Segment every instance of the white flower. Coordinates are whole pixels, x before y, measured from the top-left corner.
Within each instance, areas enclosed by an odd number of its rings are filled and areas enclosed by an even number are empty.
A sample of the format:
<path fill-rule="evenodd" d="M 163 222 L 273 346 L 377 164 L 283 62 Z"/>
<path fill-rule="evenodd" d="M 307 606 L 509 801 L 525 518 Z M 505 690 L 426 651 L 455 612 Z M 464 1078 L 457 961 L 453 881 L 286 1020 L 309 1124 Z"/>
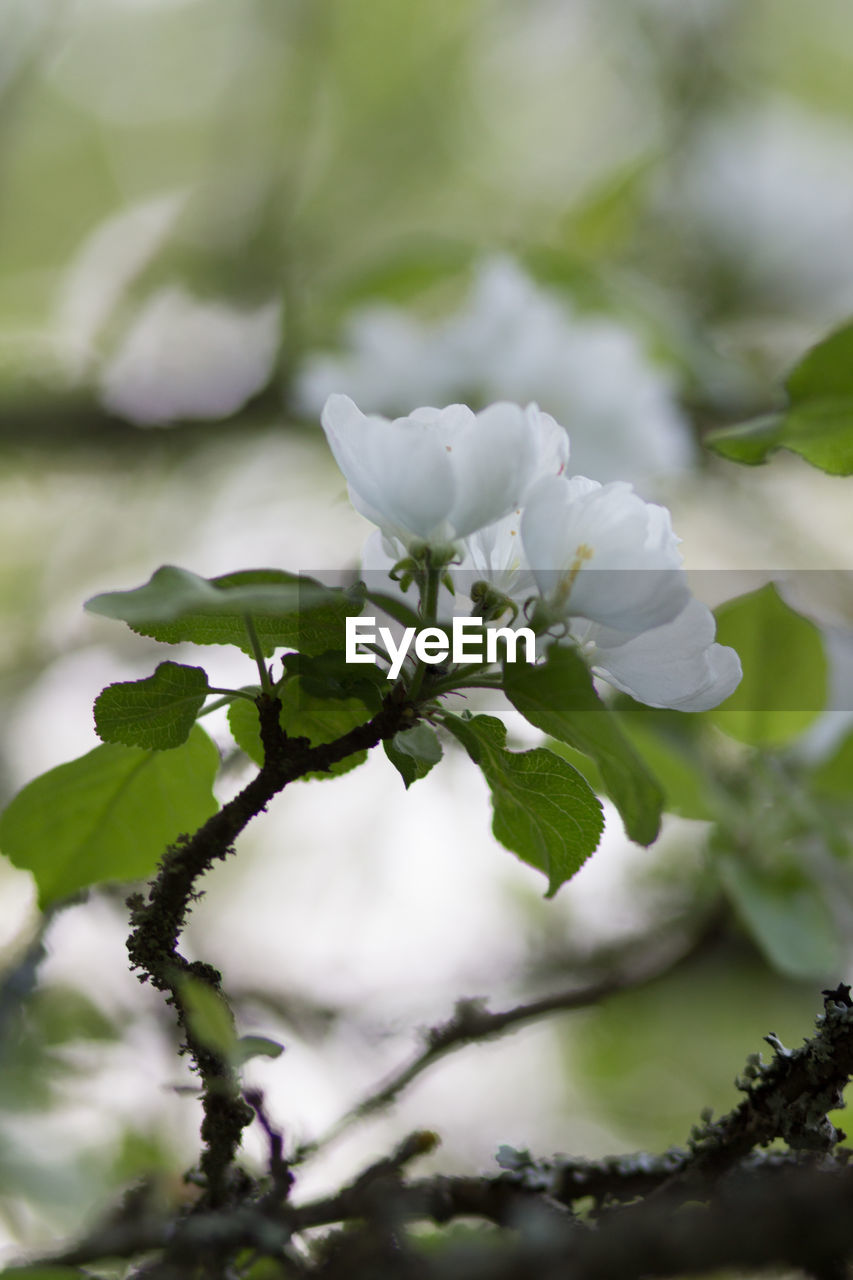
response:
<path fill-rule="evenodd" d="M 853 306 L 853 273 L 851 269 L 850 238 L 853 221 L 853 139 L 847 121 L 804 109 L 801 105 L 781 98 L 762 101 L 761 107 L 720 113 L 703 126 L 679 167 L 658 195 L 658 211 L 670 216 L 680 231 L 686 226 L 704 238 L 703 253 L 710 247 L 718 253 L 743 287 L 758 289 L 775 305 L 807 306 L 827 324 L 844 317 Z"/>
<path fill-rule="evenodd" d="M 654 559 L 654 547 L 665 563 L 663 569 L 621 570 L 582 580 L 579 570 L 569 593 L 571 615 L 566 618 L 569 634 L 596 675 L 645 705 L 687 711 L 702 711 L 719 704 L 735 690 L 742 676 L 741 662 L 733 649 L 715 643 L 715 620 L 708 607 L 688 595 L 681 569 L 670 567 L 680 561 L 666 510 L 643 503 L 622 484 L 601 487 L 581 476 L 563 483 L 563 496 L 571 492 L 588 503 L 584 514 L 582 501 L 574 514 L 588 538 L 602 531 L 612 561 L 637 557 L 636 541 L 645 526 L 644 554 Z M 550 584 L 561 575 L 552 567 L 532 572 L 517 534 L 519 524 L 517 512 L 502 521 L 467 540 L 462 568 L 467 568 L 522 606 L 532 594 L 538 577 Z M 602 614 L 608 606 L 607 595 L 633 583 L 649 589 L 656 606 L 666 612 L 680 601 L 687 601 L 672 620 L 640 630 L 639 623 L 648 616 L 642 600 L 625 591 L 616 607 L 630 606 L 630 613 L 620 613 L 620 623 L 631 620 L 639 629 L 632 635 L 581 616 L 587 609 Z M 530 510 L 542 496 L 544 484 L 533 491 Z M 536 515 L 546 518 L 554 510 L 543 504 Z"/>
<path fill-rule="evenodd" d="M 715 620 L 710 610 L 693 597 L 673 621 L 625 640 L 624 635 L 593 624 L 573 623 L 571 630 L 593 671 L 620 690 L 646 705 L 685 711 L 702 711 L 718 705 L 732 693 L 742 678 L 741 661 L 734 649 L 715 643 Z"/>
<path fill-rule="evenodd" d="M 716 643 L 714 615 L 690 595 L 667 509 L 641 500 L 625 482 L 599 483 L 580 476 L 569 479 L 562 474 L 568 447 L 563 429 L 533 406 L 496 405 L 476 416 L 463 406 L 421 410 L 400 421 L 366 417 L 345 396 L 332 396 L 322 418 L 333 451 L 349 481 L 354 504 L 379 526 L 364 547 L 363 570 L 381 590 L 400 593 L 400 585 L 387 577 L 399 557 L 399 544 L 453 542 L 456 555 L 450 567 L 456 594 L 441 586 L 438 616 L 474 614 L 506 623 L 505 613 L 527 606 L 538 590 L 549 634 L 539 634 L 540 653 L 551 643 L 575 642 L 595 674 L 649 706 L 702 711 L 728 698 L 742 677 L 736 652 Z M 492 592 L 474 593 L 474 583 L 485 581 Z M 511 492 L 522 494 L 517 504 L 506 505 Z M 499 518 L 488 521 L 485 513 L 502 509 Z M 565 634 L 555 636 L 556 623 L 563 623 Z"/>
<path fill-rule="evenodd" d="M 605 479 L 648 476 L 687 467 L 693 458 L 689 430 L 677 406 L 672 376 L 648 357 L 637 334 L 624 323 L 606 316 L 575 313 L 565 297 L 540 285 L 509 257 L 495 256 L 479 264 L 469 296 L 462 308 L 446 322 L 442 335 L 447 361 L 455 366 L 455 386 L 486 397 L 522 401 L 534 398 L 571 431 L 575 468 Z"/>
<path fill-rule="evenodd" d="M 295 396 L 298 410 L 312 419 L 318 415 L 330 394 L 343 391 L 368 411 L 394 417 L 407 413 L 415 404 L 447 404 L 461 397 L 454 369 L 450 371 L 443 347 L 413 314 L 398 306 L 374 304 L 356 309 L 346 319 L 343 329 L 343 350 L 340 354 L 325 352 L 311 352 L 306 358 L 296 377 Z"/>
<path fill-rule="evenodd" d="M 124 298 L 128 287 L 161 248 L 186 204 L 186 192 L 173 191 L 123 208 L 103 221 L 84 240 L 65 271 L 57 296 L 54 315 L 54 327 L 62 353 L 63 363 L 70 378 L 77 379 L 88 374 L 99 353 L 99 339 L 108 321 Z"/>
<path fill-rule="evenodd" d="M 170 286 L 155 292 L 140 309 L 114 357 L 106 365 L 101 378 L 101 397 L 107 409 L 141 425 L 166 425 L 179 419 L 216 419 L 231 416 L 264 387 L 271 377 L 280 338 L 280 305 L 274 302 L 247 312 L 222 303 L 201 301 L 180 287 Z"/>
<path fill-rule="evenodd" d="M 667 509 L 644 501 L 624 482 L 599 483 L 580 476 L 571 478 L 547 477 L 530 491 L 520 527 L 525 556 L 534 574 L 548 615 L 553 619 L 581 617 L 630 635 L 671 622 L 681 613 L 690 598 L 677 539 L 672 530 Z"/>
<path fill-rule="evenodd" d="M 649 476 L 688 466 L 693 453 L 688 427 L 676 403 L 672 376 L 649 358 L 638 335 L 624 323 L 608 317 L 575 314 L 565 296 L 541 286 L 508 256 L 482 261 L 460 309 L 429 325 L 400 307 L 374 305 L 353 311 L 345 325 L 343 352 L 309 354 L 297 376 L 295 392 L 298 407 L 309 416 L 318 413 L 329 393 L 343 390 L 368 411 L 395 416 L 425 402 L 446 403 L 459 398 L 484 403 L 494 400 L 540 403 L 571 431 L 576 467 L 604 478 Z"/>
<path fill-rule="evenodd" d="M 331 395 L 323 409 L 322 422 L 330 447 L 348 483 L 352 505 L 379 527 L 386 539 L 396 539 L 408 550 L 420 543 L 445 548 L 504 517 L 521 503 L 528 489 L 543 476 L 560 473 L 568 458 L 568 436 L 555 421 L 532 404 L 525 409 L 506 403 L 495 404 L 476 415 L 463 404 L 440 409 L 423 408 L 396 420 L 364 415 L 346 395 Z"/>
<path fill-rule="evenodd" d="M 479 531 L 462 543 L 462 557 L 454 576 L 467 595 L 476 581 L 485 581 L 496 591 L 521 604 L 534 593 L 536 584 L 525 557 L 520 532 L 521 528 L 522 508 L 517 508 L 502 520 Z"/>
<path fill-rule="evenodd" d="M 601 486 L 580 476 L 561 482 L 561 498 L 573 493 L 579 500 L 575 515 L 586 538 L 603 532 L 603 545 L 612 563 L 646 557 L 645 568 L 605 570 L 596 578 L 588 568 L 582 581 L 580 569 L 571 585 L 566 622 L 569 636 L 596 675 L 645 705 L 687 711 L 703 711 L 719 704 L 735 690 L 743 674 L 736 651 L 715 642 L 715 621 L 709 609 L 688 594 L 667 511 L 642 502 L 625 484 Z M 565 576 L 553 560 L 537 573 L 530 569 L 521 535 L 522 511 L 515 509 L 501 520 L 460 541 L 461 560 L 451 568 L 456 594 L 441 589 L 438 613 L 442 617 L 471 615 L 471 590 L 475 581 L 484 581 L 521 609 L 535 594 L 539 578 L 550 588 Z M 363 571 L 371 587 L 397 594 L 400 586 L 386 578 L 396 559 L 393 549 L 377 531 L 368 538 L 362 558 Z M 535 486 L 528 509 L 537 508 L 536 519 L 553 515 L 553 508 L 541 500 L 555 484 Z M 591 620 L 584 610 L 599 614 L 618 612 L 620 623 L 631 622 L 637 629 L 632 633 Z M 653 616 L 680 606 L 678 615 L 659 625 L 648 623 L 650 605 Z M 544 653 L 551 638 L 541 637 L 540 652 Z M 650 588 L 652 600 L 643 600 L 643 593 Z M 637 585 L 641 593 L 622 590 Z"/>

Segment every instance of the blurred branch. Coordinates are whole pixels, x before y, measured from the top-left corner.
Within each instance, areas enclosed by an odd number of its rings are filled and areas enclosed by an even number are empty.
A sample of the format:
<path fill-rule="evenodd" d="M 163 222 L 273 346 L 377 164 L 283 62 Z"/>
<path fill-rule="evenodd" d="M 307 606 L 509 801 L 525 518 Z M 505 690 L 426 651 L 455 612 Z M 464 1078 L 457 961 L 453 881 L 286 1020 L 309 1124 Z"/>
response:
<path fill-rule="evenodd" d="M 187 1219 L 172 1231 L 168 1224 L 127 1224 L 92 1236 L 40 1265 L 77 1267 L 106 1258 L 128 1258 L 162 1248 L 164 1253 L 144 1269 L 144 1275 L 179 1276 L 205 1252 L 215 1249 L 222 1256 L 246 1248 L 287 1263 L 289 1274 L 396 1280 L 543 1280 L 601 1280 L 605 1277 L 671 1276 L 734 1267 L 794 1266 L 824 1280 L 845 1275 L 843 1262 L 853 1251 L 853 1219 L 849 1213 L 853 1171 L 833 1168 L 773 1168 L 768 1160 L 767 1167 L 738 1176 L 707 1203 L 684 1205 L 675 1199 L 644 1200 L 610 1211 L 593 1229 L 557 1207 L 499 1180 L 454 1178 L 398 1187 L 397 1198 L 387 1199 L 394 1177 L 378 1171 L 359 1190 L 354 1183 L 333 1200 L 306 1207 L 295 1230 L 311 1225 L 308 1219 L 336 1216 L 369 1221 L 362 1233 L 333 1237 L 338 1256 L 317 1266 L 296 1261 L 284 1222 L 253 1206 Z M 430 1255 L 397 1234 L 392 1254 L 383 1249 L 381 1271 L 375 1264 L 386 1239 L 371 1233 L 369 1220 L 378 1204 L 393 1205 L 392 1218 L 430 1218 L 442 1224 L 454 1216 L 474 1216 L 513 1227 L 513 1235 L 501 1236 L 500 1248 L 487 1236 L 482 1246 L 448 1247 Z"/>
<path fill-rule="evenodd" d="M 58 445 L 67 450 L 101 448 L 111 451 L 122 448 L 145 454 L 188 451 L 207 445 L 215 438 L 228 438 L 251 429 L 264 430 L 277 422 L 292 427 L 292 418 L 288 417 L 276 379 L 235 415 L 221 420 L 194 420 L 175 422 L 166 427 L 143 428 L 107 411 L 91 396 L 72 393 L 65 397 L 34 393 L 30 399 L 21 394 L 14 399 L 0 400 L 0 447 L 55 451 Z"/>
<path fill-rule="evenodd" d="M 623 1280 L 775 1265 L 794 1266 L 821 1280 L 841 1280 L 845 1273 L 844 1261 L 853 1249 L 853 1219 L 848 1212 L 853 1180 L 850 1171 L 798 1169 L 739 1178 L 707 1204 L 682 1206 L 668 1200 L 644 1201 L 615 1210 L 594 1228 L 544 1205 L 529 1204 L 514 1214 L 512 1235 L 501 1234 L 499 1244 L 487 1236 L 478 1249 L 473 1241 L 428 1253 L 409 1242 L 392 1252 L 374 1237 L 373 1252 L 342 1269 L 338 1259 L 312 1273 L 323 1280 L 381 1278 L 387 1280 L 503 1280 L 599 1280 L 617 1276 Z"/>
<path fill-rule="evenodd" d="M 620 965 L 613 972 L 582 987 L 575 986 L 507 1009 L 493 1012 L 487 1009 L 484 998 L 463 998 L 458 1001 L 449 1020 L 422 1033 L 423 1047 L 405 1064 L 392 1073 L 313 1142 L 305 1143 L 296 1153 L 294 1161 L 299 1162 L 326 1148 L 359 1121 L 389 1106 L 419 1076 L 450 1053 L 469 1045 L 495 1039 L 521 1026 L 558 1013 L 567 1012 L 597 1004 L 613 995 L 645 985 L 695 954 L 717 929 L 718 921 L 716 914 L 686 946 L 682 942 L 676 951 L 655 949 L 654 955 L 623 957 Z"/>
<path fill-rule="evenodd" d="M 787 1050 L 771 1032 L 774 1060 L 766 1064 L 752 1054 L 743 1081 L 744 1101 L 728 1115 L 695 1128 L 686 1148 L 656 1156 L 636 1155 L 599 1161 L 537 1160 L 504 1147 L 498 1155 L 503 1171 L 495 1176 L 434 1177 L 405 1182 L 404 1166 L 437 1146 L 436 1134 L 418 1130 L 332 1195 L 294 1207 L 273 1177 L 265 1192 L 256 1189 L 238 1204 L 177 1219 L 119 1216 L 70 1249 L 50 1259 L 52 1265 L 81 1265 L 99 1259 L 162 1251 L 142 1272 L 161 1279 L 208 1272 L 206 1259 L 220 1269 L 245 1248 L 284 1264 L 283 1274 L 310 1275 L 322 1280 L 454 1280 L 525 1280 L 533 1274 L 540 1280 L 594 1280 L 675 1275 L 726 1267 L 797 1266 L 821 1280 L 839 1280 L 853 1248 L 853 1221 L 848 1210 L 853 1188 L 852 1150 L 835 1146 L 842 1136 L 827 1119 L 826 1110 L 836 1107 L 853 1068 L 853 1002 L 848 985 L 827 992 L 816 1034 L 797 1050 Z M 459 1217 L 476 1218 L 511 1230 L 510 1235 L 469 1242 L 463 1253 L 452 1244 L 429 1253 L 402 1230 L 409 1221 L 431 1221 L 440 1225 Z M 350 1224 L 347 1230 L 326 1237 L 312 1255 L 295 1253 L 293 1235 L 337 1223 Z M 583 1220 L 574 1215 L 574 1205 L 592 1198 L 595 1207 Z M 759 1151 L 775 1139 L 783 1139 L 788 1150 Z"/>
<path fill-rule="evenodd" d="M 89 896 L 85 890 L 55 902 L 41 913 L 34 932 L 23 951 L 7 969 L 0 974 L 0 1053 L 10 1037 L 10 1025 L 20 1016 L 22 1007 L 32 995 L 38 985 L 38 970 L 47 953 L 46 937 L 56 915 L 60 912 L 85 900 Z"/>
<path fill-rule="evenodd" d="M 19 1016 L 21 1007 L 36 988 L 39 966 L 46 955 L 45 936 L 53 916 L 46 913 L 41 919 L 34 935 L 22 953 L 0 977 L 0 1046 L 8 1040 L 9 1027 L 13 1020 Z"/>

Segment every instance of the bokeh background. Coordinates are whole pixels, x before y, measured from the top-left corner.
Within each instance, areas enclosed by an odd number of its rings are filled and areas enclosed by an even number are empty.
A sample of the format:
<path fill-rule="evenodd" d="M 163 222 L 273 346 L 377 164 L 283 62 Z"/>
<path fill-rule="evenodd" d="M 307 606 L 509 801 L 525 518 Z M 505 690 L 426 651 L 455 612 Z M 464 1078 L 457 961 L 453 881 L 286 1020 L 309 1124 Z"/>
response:
<path fill-rule="evenodd" d="M 0 25 L 0 799 L 43 770 L 96 746 L 90 704 L 105 682 L 146 676 L 161 656 L 150 642 L 81 611 L 86 596 L 143 582 L 162 562 L 210 575 L 262 565 L 312 571 L 355 567 L 367 527 L 351 508 L 318 426 L 325 395 L 346 390 L 364 410 L 398 414 L 424 404 L 535 399 L 570 431 L 574 471 L 633 481 L 644 496 L 670 504 L 697 591 L 712 605 L 783 570 L 807 570 L 804 611 L 819 624 L 830 663 L 830 707 L 787 758 L 727 752 L 732 771 L 767 781 L 752 817 L 765 842 L 801 759 L 817 759 L 849 724 L 852 606 L 825 571 L 851 566 L 851 486 L 785 454 L 745 471 L 702 452 L 703 432 L 778 407 L 786 368 L 853 308 L 853 20 L 845 0 L 358 0 L 2 0 Z M 189 930 L 191 951 L 221 964 L 244 1030 L 280 1037 L 287 1052 L 248 1068 L 290 1144 L 312 1139 L 415 1047 L 417 1029 L 447 1017 L 459 996 L 489 996 L 494 1008 L 581 981 L 614 958 L 692 957 L 649 987 L 461 1053 L 422 1078 L 397 1105 L 305 1167 L 303 1193 L 330 1187 L 415 1125 L 441 1132 L 436 1169 L 489 1168 L 499 1143 L 586 1156 L 683 1142 L 703 1107 L 735 1103 L 734 1075 L 768 1030 L 797 1043 L 850 955 L 852 899 L 843 855 L 829 861 L 806 816 L 779 838 L 810 863 L 833 912 L 832 947 L 818 929 L 803 941 L 793 912 L 782 936 L 723 894 L 710 821 L 671 817 L 651 851 L 629 846 L 611 810 L 602 850 L 553 903 L 542 903 L 540 880 L 491 839 L 487 795 L 469 762 L 453 754 L 408 795 L 383 755 L 342 779 L 290 788 L 208 883 Z M 40 920 L 29 875 L 0 861 L 0 1260 L 79 1230 L 126 1185 L 145 1177 L 152 1197 L 181 1198 L 181 1172 L 196 1156 L 198 1109 L 166 1009 L 126 971 L 124 890 L 99 891 Z M 215 683 L 250 683 L 253 672 L 224 650 L 203 654 Z M 221 794 L 230 795 L 246 774 L 229 759 Z M 262 1138 L 249 1134 L 248 1159 L 263 1159 Z M 209 724 L 228 753 L 224 721 Z"/>

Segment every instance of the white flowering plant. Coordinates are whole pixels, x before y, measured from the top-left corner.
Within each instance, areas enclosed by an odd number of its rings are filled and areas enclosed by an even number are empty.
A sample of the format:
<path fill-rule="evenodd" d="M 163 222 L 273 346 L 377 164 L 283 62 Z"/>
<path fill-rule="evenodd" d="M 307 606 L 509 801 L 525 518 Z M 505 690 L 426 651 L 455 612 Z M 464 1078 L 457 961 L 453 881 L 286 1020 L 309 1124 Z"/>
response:
<path fill-rule="evenodd" d="M 189 1216 L 120 1241 L 126 1256 L 163 1248 L 169 1266 L 190 1256 L 204 1274 L 255 1274 L 246 1244 L 285 1266 L 274 1274 L 341 1274 L 303 1263 L 290 1244 L 303 1229 L 362 1216 L 374 1180 L 397 1189 L 403 1164 L 435 1147 L 436 1135 L 419 1129 L 361 1179 L 331 1199 L 294 1207 L 289 1196 L 300 1164 L 368 1110 L 383 1107 L 444 1051 L 555 1008 L 596 1001 L 607 984 L 494 1015 L 464 1000 L 449 1023 L 430 1033 L 423 1053 L 319 1139 L 287 1151 L 258 1091 L 244 1085 L 242 1069 L 253 1056 L 277 1057 L 283 1047 L 269 1036 L 240 1036 L 217 968 L 184 954 L 180 941 L 201 880 L 275 797 L 296 780 L 326 780 L 359 766 L 379 744 L 407 788 L 428 775 L 455 745 L 480 769 L 492 796 L 494 837 L 539 876 L 549 899 L 593 856 L 602 838 L 606 797 L 631 840 L 646 847 L 657 839 L 664 810 L 707 822 L 721 884 L 776 967 L 799 976 L 832 970 L 840 954 L 824 883 L 799 867 L 762 866 L 744 837 L 756 804 L 780 847 L 803 834 L 795 769 L 761 770 L 747 783 L 708 747 L 721 727 L 730 737 L 726 751 L 786 746 L 814 721 L 826 699 L 826 666 L 818 630 L 792 610 L 770 584 L 713 612 L 691 592 L 669 513 L 620 480 L 600 481 L 573 473 L 569 433 L 538 406 L 499 401 L 476 413 L 464 405 L 419 408 L 396 420 L 364 413 L 348 396 L 334 393 L 322 410 L 322 426 L 357 511 L 370 525 L 359 576 L 335 583 L 280 568 L 248 569 L 209 579 L 164 565 L 142 587 L 96 595 L 86 607 L 164 645 L 234 646 L 257 671 L 241 688 L 215 684 L 204 667 L 166 659 L 147 678 L 111 684 L 96 697 L 93 717 L 102 745 L 28 783 L 0 815 L 0 847 L 14 864 L 33 873 L 41 906 L 49 912 L 94 885 L 150 879 L 145 892 L 131 892 L 128 950 L 133 968 L 172 1004 L 200 1089 L 203 1113 L 197 1199 Z M 714 447 L 748 462 L 774 447 L 811 449 L 802 422 L 828 408 L 808 395 L 828 356 L 850 350 L 850 333 L 833 336 L 791 375 L 792 408 L 785 416 L 718 434 Z M 507 1187 L 554 1199 L 556 1169 L 502 1147 L 498 1180 L 476 1181 L 477 1209 L 494 1218 Z M 225 707 L 234 747 L 258 769 L 238 793 L 221 803 L 212 790 L 222 759 L 198 719 Z M 692 1149 L 660 1164 L 661 1178 L 699 1168 L 705 1151 L 731 1140 L 727 1119 L 697 1131 Z M 257 1117 L 269 1143 L 268 1172 L 257 1179 L 237 1165 L 245 1128 Z M 835 756 L 809 775 L 835 805 L 851 747 L 847 738 Z M 471 1185 L 434 1185 L 436 1218 L 471 1212 Z M 537 746 L 516 749 L 507 735 L 518 715 L 545 737 Z M 847 1027 L 850 987 L 826 990 L 828 1016 Z M 752 1063 L 744 1088 L 786 1089 L 785 1080 Z M 96 1235 L 73 1260 L 109 1254 L 117 1237 Z M 843 442 L 819 438 L 837 470 L 849 470 Z M 834 1131 L 809 1122 L 808 1142 L 835 1142 Z M 215 1232 L 220 1253 L 210 1262 L 207 1232 Z M 799 1059 L 780 1049 L 780 1073 Z M 622 1170 L 607 1173 L 622 1196 Z M 558 1192 L 569 1205 L 579 1184 Z M 827 848 L 838 849 L 826 819 Z"/>
<path fill-rule="evenodd" d="M 658 835 L 663 799 L 660 788 L 594 689 L 595 675 L 650 706 L 702 711 L 727 699 L 742 674 L 736 652 L 715 642 L 713 616 L 690 594 L 667 510 L 638 498 L 629 485 L 570 476 L 567 431 L 534 405 L 495 404 L 476 415 L 463 405 L 418 410 L 399 420 L 364 415 L 346 396 L 332 395 L 323 411 L 323 426 L 356 508 L 377 527 L 389 566 L 346 590 L 276 570 L 246 571 L 209 581 L 174 567 L 164 567 L 142 588 L 98 596 L 87 607 L 166 643 L 235 643 L 256 658 L 260 684 L 240 690 L 213 688 L 203 668 L 165 661 L 149 679 L 109 686 L 95 702 L 96 727 L 105 744 L 53 780 L 41 780 L 11 805 L 3 824 L 4 845 L 13 859 L 35 869 L 28 815 L 48 785 L 118 787 L 140 752 L 153 752 L 150 770 L 135 776 L 121 803 L 142 807 L 147 789 L 166 784 L 191 796 L 193 818 L 210 806 L 212 748 L 195 721 L 213 697 L 230 702 L 230 726 L 239 747 L 267 767 L 270 752 L 292 771 L 313 752 L 340 757 L 303 772 L 336 772 L 363 757 L 362 737 L 380 741 L 408 784 L 428 771 L 442 754 L 438 731 L 458 740 L 483 771 L 493 793 L 497 839 L 546 876 L 549 895 L 573 875 L 597 847 L 604 826 L 600 801 L 577 768 L 543 746 L 522 752 L 507 750 L 505 725 L 492 715 L 458 714 L 470 690 L 499 690 L 532 725 L 593 759 L 632 839 L 649 845 Z M 488 644 L 485 660 L 454 661 L 419 644 L 408 658 L 392 640 L 372 658 L 340 644 L 349 622 L 372 604 L 403 625 L 409 640 L 440 627 L 444 602 L 497 630 L 503 645 Z M 66 835 L 66 858 L 55 856 L 39 880 L 43 903 L 98 880 L 113 867 Z M 152 831 L 148 848 L 136 829 L 131 875 L 154 869 L 165 830 Z M 527 660 L 521 662 L 504 622 L 523 618 L 536 643 Z M 281 707 L 274 730 L 258 720 L 259 708 Z M 276 673 L 267 659 L 280 649 L 287 649 Z M 313 716 L 313 733 L 305 736 L 300 725 Z"/>

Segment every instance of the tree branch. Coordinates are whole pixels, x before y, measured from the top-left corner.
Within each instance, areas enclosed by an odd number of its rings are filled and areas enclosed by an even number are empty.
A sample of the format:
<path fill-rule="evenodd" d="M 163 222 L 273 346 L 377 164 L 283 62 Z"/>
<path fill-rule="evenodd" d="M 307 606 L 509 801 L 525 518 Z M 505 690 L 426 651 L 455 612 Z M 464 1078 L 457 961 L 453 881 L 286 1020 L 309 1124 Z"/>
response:
<path fill-rule="evenodd" d="M 149 1276 L 172 1280 L 212 1258 L 222 1263 L 246 1247 L 286 1265 L 282 1274 L 310 1275 L 313 1280 L 524 1280 L 602 1280 L 679 1275 L 727 1267 L 795 1266 L 822 1280 L 842 1280 L 845 1261 L 853 1255 L 853 1182 L 852 1151 L 834 1146 L 842 1135 L 827 1120 L 824 1107 L 836 1106 L 853 1067 L 853 1004 L 848 986 L 827 993 L 816 1034 L 797 1050 L 787 1050 L 770 1034 L 776 1056 L 766 1065 L 754 1054 L 747 1066 L 744 1101 L 728 1115 L 695 1130 L 686 1148 L 655 1157 L 638 1155 L 600 1161 L 540 1160 L 505 1148 L 498 1154 L 503 1171 L 490 1177 L 434 1177 L 405 1182 L 404 1166 L 436 1145 L 435 1134 L 419 1131 L 406 1137 L 389 1157 L 374 1162 L 336 1194 L 300 1206 L 291 1204 L 282 1186 L 248 1196 L 239 1203 L 170 1221 L 125 1222 L 111 1231 L 101 1231 L 47 1262 L 71 1266 L 158 1249 Z M 458 1218 L 478 1218 L 510 1231 L 458 1249 L 452 1243 L 427 1253 L 404 1227 L 415 1220 L 443 1224 Z M 311 1257 L 293 1254 L 292 1236 L 335 1223 L 349 1224 L 348 1231 L 332 1234 Z M 575 1214 L 576 1202 L 593 1198 L 596 1206 L 582 1219 Z M 779 1137 L 788 1144 L 788 1151 L 758 1151 Z"/>
<path fill-rule="evenodd" d="M 624 959 L 616 971 L 583 987 L 574 986 L 510 1008 L 493 1012 L 487 1009 L 484 998 L 465 998 L 458 1001 L 449 1020 L 422 1033 L 423 1046 L 409 1061 L 393 1072 L 314 1141 L 302 1145 L 294 1156 L 294 1163 L 308 1158 L 329 1146 L 358 1122 L 391 1105 L 411 1083 L 436 1063 L 451 1053 L 470 1045 L 498 1038 L 522 1026 L 556 1013 L 566 1012 L 595 1005 L 615 994 L 643 986 L 695 953 L 706 942 L 709 930 L 705 927 L 674 955 L 670 949 L 662 958 L 658 952 L 652 957 Z"/>
<path fill-rule="evenodd" d="M 324 771 L 350 755 L 373 746 L 416 721 L 416 711 L 399 691 L 389 694 L 376 716 L 334 741 L 312 747 L 306 738 L 289 738 L 279 723 L 280 701 L 263 693 L 257 700 L 265 762 L 257 775 L 241 792 L 211 817 L 192 837 L 182 837 L 166 853 L 145 899 L 140 893 L 128 899 L 132 926 L 127 946 L 132 965 L 159 990 L 164 991 L 175 1008 L 203 1088 L 202 1156 L 201 1168 L 206 1188 L 202 1203 L 213 1208 L 228 1202 L 227 1176 L 244 1129 L 255 1113 L 241 1096 L 235 1070 L 223 1056 L 198 1040 L 188 1023 L 182 985 L 187 977 L 201 981 L 222 997 L 221 974 L 209 964 L 187 961 L 178 950 L 178 939 L 193 899 L 198 878 L 233 851 L 233 842 L 250 820 L 264 810 L 271 799 L 291 782 L 311 772 Z"/>

